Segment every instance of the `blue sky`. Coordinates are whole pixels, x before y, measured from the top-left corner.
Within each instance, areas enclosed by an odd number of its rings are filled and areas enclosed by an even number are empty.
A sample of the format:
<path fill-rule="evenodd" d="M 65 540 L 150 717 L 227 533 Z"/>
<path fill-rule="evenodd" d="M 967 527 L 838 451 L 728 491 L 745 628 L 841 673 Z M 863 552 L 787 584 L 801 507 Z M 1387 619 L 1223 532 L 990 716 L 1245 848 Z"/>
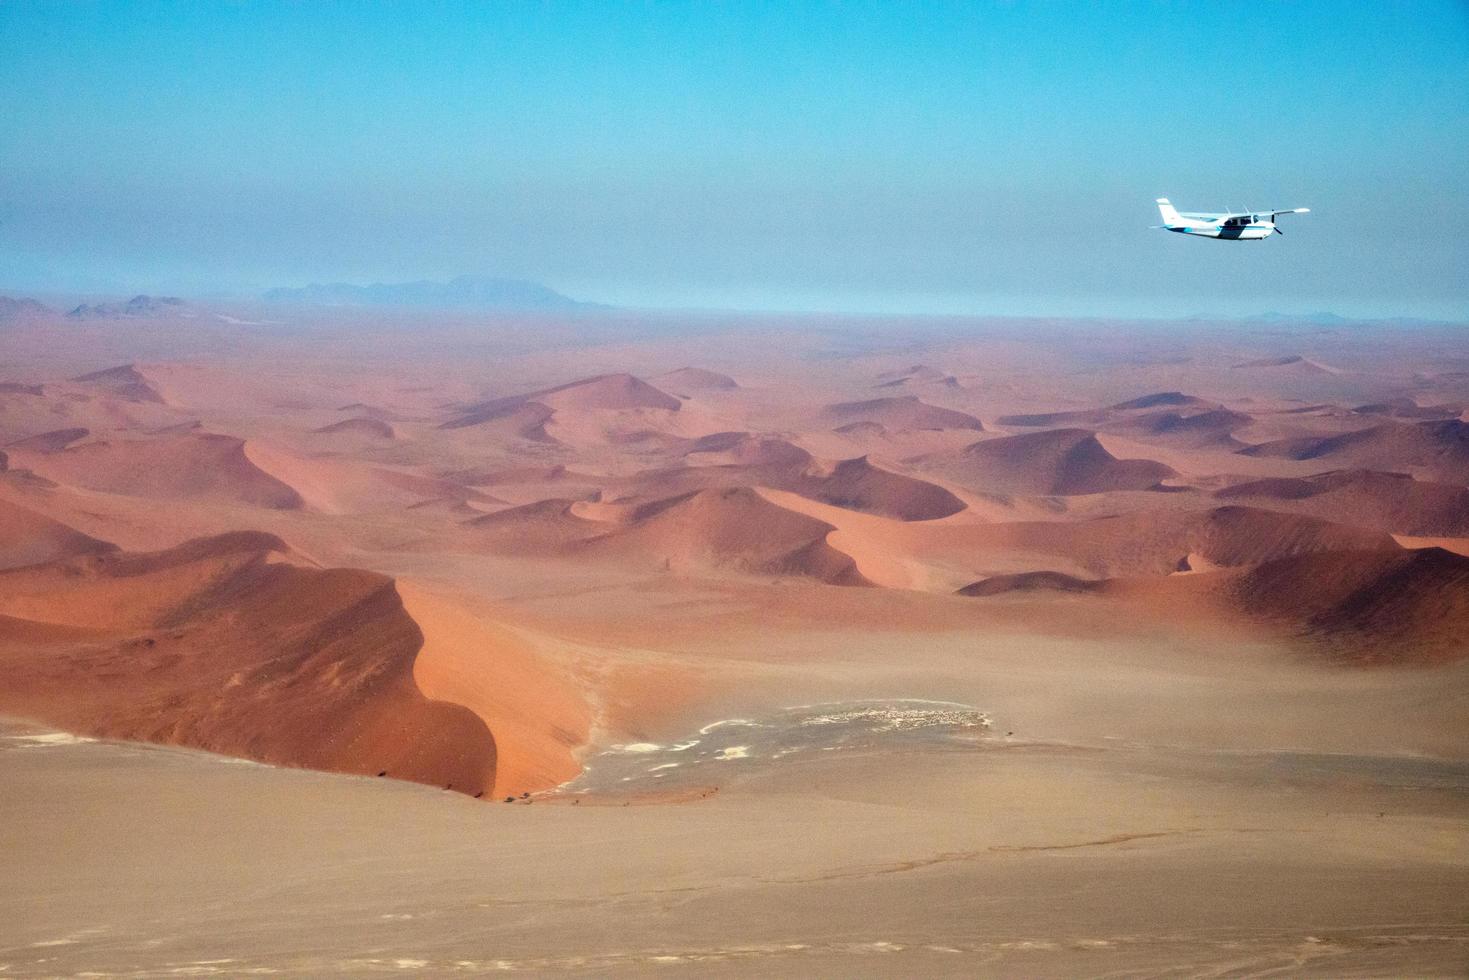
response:
<path fill-rule="evenodd" d="M 236 291 L 325 280 L 373 281 L 479 274 L 536 278 L 578 296 L 631 305 L 918 312 L 1141 315 L 1329 309 L 1353 315 L 1469 316 L 1469 7 L 1461 3 L 299 3 L 0 3 L 0 291 Z M 1198 241 L 1149 230 L 1159 195 L 1187 210 L 1311 206 L 1313 214 L 1282 219 L 1287 235 L 1263 244 Z"/>

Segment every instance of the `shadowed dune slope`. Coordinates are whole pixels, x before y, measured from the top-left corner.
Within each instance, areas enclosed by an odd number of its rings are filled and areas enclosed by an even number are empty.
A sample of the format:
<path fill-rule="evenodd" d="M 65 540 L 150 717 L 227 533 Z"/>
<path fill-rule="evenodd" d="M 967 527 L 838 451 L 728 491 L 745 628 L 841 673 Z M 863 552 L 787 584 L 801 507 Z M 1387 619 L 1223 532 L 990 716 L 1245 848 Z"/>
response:
<path fill-rule="evenodd" d="M 885 470 L 872 465 L 865 456 L 837 462 L 826 471 L 814 471 L 808 468 L 780 483 L 769 484 L 776 489 L 783 489 L 838 507 L 906 521 L 931 520 L 949 516 L 965 509 L 965 504 L 948 491 L 934 484 Z"/>
<path fill-rule="evenodd" d="M 1276 478 L 1248 482 L 1216 491 L 1215 497 L 1300 512 L 1331 520 L 1403 534 L 1460 536 L 1469 535 L 1469 488 L 1416 480 L 1409 475 L 1365 470 L 1350 470 L 1322 474 L 1306 478 Z"/>
<path fill-rule="evenodd" d="M 1118 459 L 1105 449 L 1092 431 L 1071 428 L 1024 434 L 975 443 L 957 453 L 931 457 L 925 461 L 933 470 L 968 488 L 999 493 L 1029 495 L 1074 495 L 1150 488 L 1162 480 L 1177 475 L 1173 469 L 1161 463 L 1144 459 Z"/>
<path fill-rule="evenodd" d="M 537 442 L 553 442 L 544 427 L 554 413 L 548 406 L 532 401 L 524 401 L 510 404 L 496 403 L 474 408 L 443 423 L 439 428 L 450 429 L 478 427 L 492 437 L 506 438 L 511 437 Z"/>
<path fill-rule="evenodd" d="M 1193 556 L 1213 566 L 1245 566 L 1296 554 L 1347 549 L 1400 551 L 1398 543 L 1387 533 L 1359 529 L 1298 515 L 1241 507 L 1224 507 L 1198 512 L 1131 513 L 1072 522 L 1028 521 L 981 524 L 913 524 L 888 540 L 884 548 L 895 554 L 939 562 L 946 566 L 1004 573 L 1050 571 L 1095 578 L 1164 576 L 1193 566 Z"/>
<path fill-rule="evenodd" d="M 938 485 L 874 466 L 865 456 L 833 462 L 815 460 L 810 454 L 783 440 L 749 438 L 735 432 L 721 435 L 742 437 L 719 441 L 714 437 L 699 441 L 723 458 L 741 461 L 713 465 L 655 470 L 637 475 L 631 483 L 644 495 L 662 495 L 713 488 L 760 487 L 789 491 L 808 498 L 852 510 L 907 521 L 921 521 L 942 518 L 962 511 L 966 504 Z"/>
<path fill-rule="evenodd" d="M 100 389 L 118 398 L 129 401 L 165 403 L 164 397 L 148 378 L 133 365 L 129 364 L 86 374 L 73 378 L 73 382 Z"/>
<path fill-rule="evenodd" d="M 17 453 L 17 459 L 37 473 L 56 482 L 85 489 L 162 500 L 215 500 L 275 509 L 299 509 L 304 503 L 294 489 L 257 467 L 246 455 L 244 441 L 235 437 L 202 433 L 189 433 L 152 438 L 95 442 L 53 453 Z"/>
<path fill-rule="evenodd" d="M 1390 422 L 1365 429 L 1326 437 L 1295 437 L 1259 444 L 1240 450 L 1241 455 L 1298 460 L 1325 460 L 1342 467 L 1401 471 L 1406 467 L 1416 467 L 1430 473 L 1435 481 L 1456 484 L 1469 484 L 1469 422 L 1454 419 L 1413 423 Z"/>
<path fill-rule="evenodd" d="M 1439 662 L 1469 658 L 1469 559 L 1437 548 L 1399 552 L 1340 552 L 1300 555 L 1263 564 L 1238 578 L 1231 586 L 1230 598 L 1242 609 L 1254 615 L 1294 623 L 1308 638 L 1320 642 L 1324 651 L 1337 658 L 1377 663 Z"/>
<path fill-rule="evenodd" d="M 1243 445 L 1232 437 L 1232 432 L 1253 424 L 1254 420 L 1250 415 L 1221 408 L 1215 408 L 1191 414 L 1183 414 L 1170 410 L 1141 414 L 1107 427 L 1108 431 L 1178 447 L 1191 448 L 1213 447 L 1235 449 Z"/>
<path fill-rule="evenodd" d="M 973 597 L 985 597 L 1017 592 L 1033 592 L 1044 591 L 1082 593 L 1097 591 L 1102 587 L 1102 583 L 1095 580 L 1088 580 L 1053 571 L 1038 571 L 992 576 L 959 589 L 956 594 Z"/>
<path fill-rule="evenodd" d="M 684 367 L 660 376 L 655 379 L 659 384 L 678 390 L 731 390 L 739 387 L 735 379 L 723 374 L 709 370 L 695 367 Z"/>
<path fill-rule="evenodd" d="M 1178 391 L 1166 391 L 1148 394 L 1112 405 L 1113 410 L 1124 411 L 1165 407 L 1200 407 L 1213 405 L 1207 400 Z"/>
<path fill-rule="evenodd" d="M 498 553 L 534 556 L 554 553 L 570 545 L 587 541 L 610 531 L 608 525 L 576 516 L 572 511 L 577 502 L 571 499 L 553 498 L 494 512 L 465 522 L 461 526 L 469 532 L 465 538 L 472 546 Z"/>
<path fill-rule="evenodd" d="M 92 735 L 188 746 L 278 764 L 401 778 L 474 794 L 494 789 L 496 744 L 484 722 L 466 707 L 425 698 L 413 682 L 413 663 L 424 637 L 402 604 L 391 578 L 358 570 L 301 567 L 287 562 L 286 546 L 269 534 L 243 532 L 192 541 L 163 553 L 91 555 L 0 573 L 0 657 L 7 683 L 0 687 L 0 710 Z M 36 640 L 36 627 L 85 632 L 69 642 L 56 636 Z"/>
<path fill-rule="evenodd" d="M 317 434 L 349 434 L 384 439 L 394 439 L 396 434 L 391 425 L 380 419 L 368 417 L 354 417 L 313 430 Z"/>
<path fill-rule="evenodd" d="M 977 431 L 985 430 L 980 420 L 969 414 L 928 404 L 913 396 L 900 396 L 828 405 L 823 413 L 837 426 L 861 421 L 874 422 L 893 430 L 918 429 L 965 429 Z"/>
<path fill-rule="evenodd" d="M 27 450 L 37 452 L 54 452 L 59 451 L 90 434 L 88 429 L 83 427 L 74 427 L 49 431 L 18 440 L 6 448 L 17 450 Z"/>

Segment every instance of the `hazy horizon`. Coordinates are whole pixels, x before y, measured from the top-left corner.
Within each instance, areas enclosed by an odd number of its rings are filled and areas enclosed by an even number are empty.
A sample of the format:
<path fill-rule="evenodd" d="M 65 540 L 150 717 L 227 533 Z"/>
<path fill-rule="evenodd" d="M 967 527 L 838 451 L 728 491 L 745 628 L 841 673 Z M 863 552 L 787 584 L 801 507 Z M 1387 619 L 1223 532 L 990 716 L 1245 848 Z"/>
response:
<path fill-rule="evenodd" d="M 1456 232 L 1469 218 L 1469 16 L 1454 3 L 1371 8 L 1324 3 L 1261 6 L 811 5 L 629 7 L 573 3 L 372 7 L 0 3 L 0 103 L 17 137 L 0 145 L 0 283 L 6 292 L 240 294 L 310 282 L 440 280 L 468 274 L 534 279 L 576 298 L 633 308 L 1132 317 L 1330 310 L 1345 316 L 1469 317 L 1469 244 Z M 1309 206 L 1312 214 L 1283 218 L 1285 237 L 1258 244 L 1186 241 L 1154 230 L 1158 195 L 1190 210 Z"/>

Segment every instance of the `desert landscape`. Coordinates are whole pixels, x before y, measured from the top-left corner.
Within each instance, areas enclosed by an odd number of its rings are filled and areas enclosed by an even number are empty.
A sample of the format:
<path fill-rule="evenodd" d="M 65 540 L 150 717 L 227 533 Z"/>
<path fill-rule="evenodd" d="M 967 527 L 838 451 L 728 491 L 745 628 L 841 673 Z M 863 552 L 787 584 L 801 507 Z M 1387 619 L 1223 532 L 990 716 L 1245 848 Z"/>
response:
<path fill-rule="evenodd" d="M 818 975 L 1463 975 L 1469 952 L 1469 354 L 1463 324 L 1294 318 L 1168 321 L 642 313 L 605 308 L 494 314 L 337 305 L 292 294 L 246 305 L 136 296 L 61 309 L 20 297 L 0 301 L 0 847 L 0 977 L 521 972 Z"/>

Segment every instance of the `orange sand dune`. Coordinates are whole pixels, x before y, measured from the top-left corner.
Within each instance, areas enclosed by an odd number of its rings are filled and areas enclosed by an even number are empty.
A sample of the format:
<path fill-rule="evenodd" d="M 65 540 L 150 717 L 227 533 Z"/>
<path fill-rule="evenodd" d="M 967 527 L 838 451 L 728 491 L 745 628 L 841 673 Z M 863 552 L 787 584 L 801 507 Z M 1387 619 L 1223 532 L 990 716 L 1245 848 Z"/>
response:
<path fill-rule="evenodd" d="M 1406 474 L 1361 470 L 1345 470 L 1304 478 L 1278 478 L 1241 483 L 1215 492 L 1219 499 L 1246 501 L 1259 506 L 1310 514 L 1335 521 L 1415 536 L 1469 536 L 1469 487 L 1419 481 Z"/>
<path fill-rule="evenodd" d="M 502 554 L 570 557 L 608 561 L 649 570 L 709 572 L 725 570 L 748 574 L 809 577 L 836 584 L 864 584 L 851 558 L 825 543 L 834 526 L 778 505 L 748 487 L 714 487 L 663 497 L 608 504 L 587 504 L 565 499 L 552 499 L 487 514 L 464 524 L 471 545 Z"/>
<path fill-rule="evenodd" d="M 57 452 L 15 452 L 16 463 L 58 483 L 90 490 L 163 500 L 207 500 L 226 501 L 273 509 L 301 508 L 303 501 L 294 489 L 258 468 L 246 455 L 244 441 L 230 436 L 201 433 L 163 436 L 150 439 L 122 439 L 93 442 Z"/>
<path fill-rule="evenodd" d="M 960 522 L 961 518 L 935 522 L 906 523 L 847 512 L 820 505 L 803 506 L 795 495 L 766 491 L 773 500 L 838 527 L 828 542 L 853 557 L 866 578 L 889 587 L 951 592 L 982 577 L 1044 571 L 1087 579 L 1165 575 L 1203 563 L 1215 566 L 1243 566 L 1297 554 L 1348 549 L 1401 550 L 1390 535 L 1295 515 L 1241 507 L 1222 507 L 1207 511 L 1142 512 L 1077 521 Z"/>
<path fill-rule="evenodd" d="M 887 429 L 963 429 L 983 431 L 984 427 L 978 418 L 963 412 L 943 408 L 923 402 L 916 396 L 900 396 L 834 404 L 826 407 L 824 414 L 835 425 L 847 425 L 858 422 L 875 423 Z"/>
<path fill-rule="evenodd" d="M 925 467 L 969 489 L 1010 494 L 1045 495 L 1087 494 L 1121 490 L 1147 489 L 1176 474 L 1172 468 L 1148 459 L 1117 459 L 1098 442 L 1095 433 L 1082 429 L 1057 429 L 978 442 L 957 453 L 923 460 Z"/>
<path fill-rule="evenodd" d="M 388 577 L 349 569 L 316 569 L 288 563 L 286 546 L 270 535 L 243 533 L 200 540 L 162 553 L 93 555 L 0 574 L 0 630 L 10 637 L 0 648 L 6 684 L 0 687 L 0 711 L 45 721 L 84 734 L 191 746 L 277 764 L 388 776 L 448 787 L 473 795 L 494 789 L 496 741 L 482 720 L 466 707 L 426 698 L 413 682 L 413 661 L 424 639 Z M 26 620 L 89 629 L 91 637 L 66 649 L 36 649 L 16 640 Z"/>
<path fill-rule="evenodd" d="M 413 666 L 413 678 L 425 697 L 467 707 L 489 726 L 496 739 L 495 787 L 498 796 L 547 789 L 572 778 L 581 770 L 575 754 L 589 739 L 594 714 L 582 690 L 561 668 L 545 659 L 527 640 L 505 628 L 468 614 L 460 607 L 410 583 L 397 584 L 404 605 L 425 638 Z"/>
<path fill-rule="evenodd" d="M 741 487 L 698 491 L 661 506 L 626 529 L 597 538 L 586 546 L 588 553 L 638 559 L 673 570 L 708 571 L 726 569 L 749 574 L 803 576 L 842 586 L 866 584 L 851 558 L 830 547 L 825 541 L 833 526 L 773 504 L 751 489 Z"/>
<path fill-rule="evenodd" d="M 632 478 L 626 483 L 642 496 L 707 488 L 760 487 L 787 490 L 818 501 L 853 510 L 906 520 L 934 520 L 965 510 L 965 503 L 952 493 L 936 484 L 874 466 L 865 456 L 833 462 L 816 460 L 803 450 L 783 440 L 751 438 L 739 433 L 722 433 L 695 443 L 713 451 L 713 457 L 741 462 L 648 471 Z"/>

